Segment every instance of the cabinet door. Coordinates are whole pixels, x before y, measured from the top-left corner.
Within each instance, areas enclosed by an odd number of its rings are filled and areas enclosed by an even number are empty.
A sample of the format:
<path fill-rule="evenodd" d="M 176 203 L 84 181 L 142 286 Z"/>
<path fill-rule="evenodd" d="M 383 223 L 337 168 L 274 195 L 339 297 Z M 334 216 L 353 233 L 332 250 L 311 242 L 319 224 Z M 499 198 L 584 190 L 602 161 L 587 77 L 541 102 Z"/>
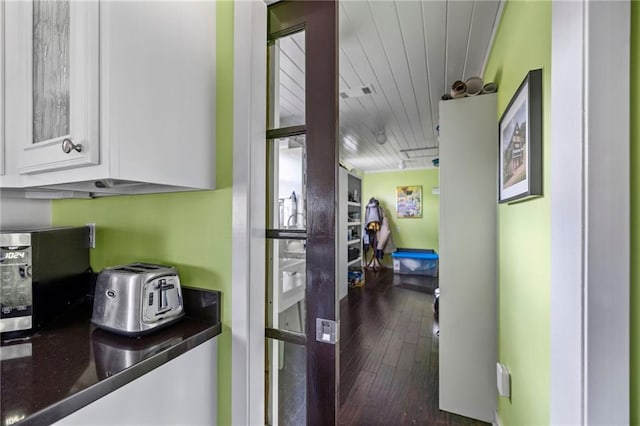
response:
<path fill-rule="evenodd" d="M 217 391 L 217 338 L 206 342 L 94 401 L 58 421 L 53 425 L 60 426 L 78 425 L 83 426 L 92 425 L 216 425 L 218 420 Z M 107 380 L 116 379 L 115 375 Z"/>
<path fill-rule="evenodd" d="M 42 1 L 20 2 L 18 14 L 21 23 L 19 39 L 23 48 L 26 71 L 23 83 L 27 118 L 24 140 L 11 142 L 24 144 L 20 153 L 20 173 L 29 173 L 75 167 L 98 163 L 98 124 L 99 6 L 97 1 Z"/>
<path fill-rule="evenodd" d="M 497 406 L 496 391 L 497 332 L 497 187 L 497 94 L 484 95 L 440 102 L 440 206 L 439 246 L 440 250 L 439 301 L 439 406 L 441 410 L 488 422 L 492 421 Z"/>

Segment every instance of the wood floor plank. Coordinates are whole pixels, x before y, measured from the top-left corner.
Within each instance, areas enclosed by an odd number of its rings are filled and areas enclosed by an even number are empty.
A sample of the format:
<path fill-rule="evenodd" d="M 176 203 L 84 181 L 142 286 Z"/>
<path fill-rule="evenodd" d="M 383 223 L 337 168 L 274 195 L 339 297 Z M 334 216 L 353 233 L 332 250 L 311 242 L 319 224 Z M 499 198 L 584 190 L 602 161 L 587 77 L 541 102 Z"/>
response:
<path fill-rule="evenodd" d="M 382 364 L 380 367 L 371 388 L 365 405 L 359 419 L 359 424 L 368 425 L 379 424 L 382 420 L 382 415 L 386 409 L 385 405 L 379 402 L 386 400 L 385 399 L 391 384 L 395 367 Z"/>
<path fill-rule="evenodd" d="M 417 345 L 405 342 L 401 347 L 400 355 L 398 360 L 385 402 L 386 410 L 384 418 L 387 424 L 400 424 L 408 415 L 405 409 L 405 402 L 407 398 L 407 394 L 409 389 L 408 385 L 415 358 L 416 346 Z"/>
<path fill-rule="evenodd" d="M 379 368 L 386 351 L 386 350 L 390 343 L 392 335 L 393 334 L 391 330 L 385 329 L 382 335 L 375 346 L 371 350 L 364 365 L 363 365 L 362 369 L 373 373 L 377 372 Z"/>
<path fill-rule="evenodd" d="M 359 327 L 346 345 L 341 340 L 341 350 L 342 354 L 341 360 L 341 364 L 348 365 L 352 363 L 355 356 L 362 351 L 368 351 L 372 346 L 371 340 L 367 335 L 368 332 L 365 327 Z"/>
<path fill-rule="evenodd" d="M 395 366 L 397 363 L 401 353 L 402 344 L 404 340 L 404 333 L 400 333 L 394 332 L 391 337 L 391 339 L 384 354 L 382 361 L 382 363 L 393 366 Z"/>
<path fill-rule="evenodd" d="M 366 371 L 361 371 L 352 390 L 349 393 L 347 397 L 348 404 L 345 404 L 346 409 L 341 410 L 339 420 L 340 424 L 349 425 L 357 424 L 362 409 L 366 403 L 367 398 L 371 385 L 374 381 L 375 375 Z"/>
<path fill-rule="evenodd" d="M 410 343 L 417 344 L 418 339 L 420 332 L 421 322 L 421 318 L 419 317 L 411 321 L 409 324 L 405 334 L 405 342 Z"/>

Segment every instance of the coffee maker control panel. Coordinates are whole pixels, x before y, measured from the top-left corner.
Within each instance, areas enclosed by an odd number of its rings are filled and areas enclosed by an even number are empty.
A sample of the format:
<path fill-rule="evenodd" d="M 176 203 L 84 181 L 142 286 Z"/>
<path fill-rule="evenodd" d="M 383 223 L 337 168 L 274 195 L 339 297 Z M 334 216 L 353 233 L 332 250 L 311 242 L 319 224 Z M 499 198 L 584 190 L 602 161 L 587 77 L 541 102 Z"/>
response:
<path fill-rule="evenodd" d="M 0 238 L 0 332 L 18 331 L 31 329 L 32 325 L 33 304 L 32 281 L 32 251 L 30 234 L 3 234 Z"/>

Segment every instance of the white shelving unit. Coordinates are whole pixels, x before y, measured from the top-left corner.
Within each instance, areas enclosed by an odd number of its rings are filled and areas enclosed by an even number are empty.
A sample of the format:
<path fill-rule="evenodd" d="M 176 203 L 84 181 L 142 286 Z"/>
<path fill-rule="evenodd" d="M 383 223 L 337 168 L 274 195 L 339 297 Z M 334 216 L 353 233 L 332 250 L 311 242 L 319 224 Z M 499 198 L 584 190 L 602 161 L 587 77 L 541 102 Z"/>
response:
<path fill-rule="evenodd" d="M 357 258 L 353 260 L 348 262 L 347 264 L 349 267 L 357 265 L 361 262 L 362 258 L 360 257 Z"/>
<path fill-rule="evenodd" d="M 361 201 L 361 178 L 340 167 L 339 184 L 339 202 L 338 213 L 339 217 L 338 246 L 338 262 L 337 271 L 338 275 L 336 280 L 340 299 L 347 295 L 348 283 L 348 273 L 349 269 L 361 267 L 362 262 L 362 225 L 361 218 L 362 212 Z M 357 249 L 357 257 L 353 255 Z M 352 252 L 351 258 L 348 254 Z"/>

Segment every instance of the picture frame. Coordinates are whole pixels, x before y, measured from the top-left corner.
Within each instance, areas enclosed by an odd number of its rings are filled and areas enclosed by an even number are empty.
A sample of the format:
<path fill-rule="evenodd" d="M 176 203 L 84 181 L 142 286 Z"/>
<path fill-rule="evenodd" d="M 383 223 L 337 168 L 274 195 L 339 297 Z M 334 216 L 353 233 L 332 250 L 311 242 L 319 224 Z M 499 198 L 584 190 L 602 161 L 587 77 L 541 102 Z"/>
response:
<path fill-rule="evenodd" d="M 499 203 L 509 203 L 525 200 L 542 195 L 542 69 L 536 69 L 529 72 L 518 88 L 505 110 L 499 122 L 499 158 L 498 199 Z"/>
<path fill-rule="evenodd" d="M 396 212 L 397 218 L 422 218 L 422 185 L 411 185 L 409 186 L 398 186 L 396 189 Z"/>

